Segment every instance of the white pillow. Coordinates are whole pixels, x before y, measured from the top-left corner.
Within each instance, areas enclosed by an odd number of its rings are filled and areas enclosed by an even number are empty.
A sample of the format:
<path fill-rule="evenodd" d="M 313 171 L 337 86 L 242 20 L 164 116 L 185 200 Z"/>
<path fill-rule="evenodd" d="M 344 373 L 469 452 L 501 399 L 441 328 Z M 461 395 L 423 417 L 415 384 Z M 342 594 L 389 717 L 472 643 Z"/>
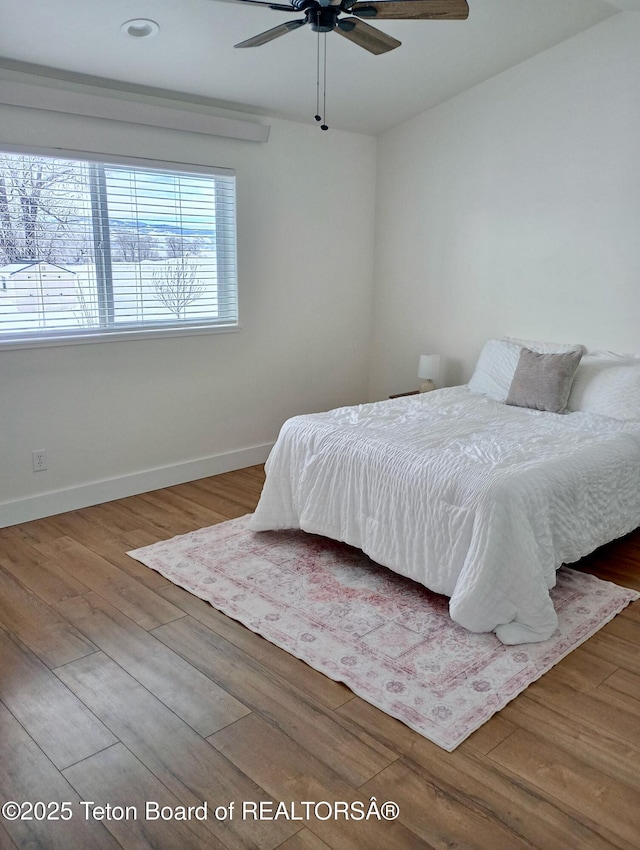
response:
<path fill-rule="evenodd" d="M 484 345 L 472 377 L 468 384 L 468 388 L 473 392 L 501 402 L 506 402 L 522 348 L 525 347 L 538 353 L 565 353 L 577 350 L 586 351 L 581 345 L 542 343 L 534 341 L 517 340 L 506 338 L 499 340 L 490 340 Z"/>
<path fill-rule="evenodd" d="M 640 420 L 640 356 L 616 354 L 612 352 L 601 351 L 589 353 L 583 357 L 576 373 L 568 404 L 568 410 L 598 414 L 625 421 L 632 420 Z"/>
<path fill-rule="evenodd" d="M 496 401 L 505 402 L 520 356 L 521 346 L 502 340 L 489 340 L 484 346 L 480 354 L 472 377 L 468 384 L 468 389 L 475 393 L 484 395 Z"/>

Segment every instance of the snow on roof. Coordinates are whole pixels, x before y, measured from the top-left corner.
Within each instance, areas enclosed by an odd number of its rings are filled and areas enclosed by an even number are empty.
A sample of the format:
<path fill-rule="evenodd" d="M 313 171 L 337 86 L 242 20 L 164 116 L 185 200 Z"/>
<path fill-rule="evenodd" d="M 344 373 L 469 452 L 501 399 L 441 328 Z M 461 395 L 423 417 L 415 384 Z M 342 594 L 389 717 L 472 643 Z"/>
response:
<path fill-rule="evenodd" d="M 0 274 L 6 275 L 10 276 L 19 272 L 24 271 L 35 266 L 42 265 L 52 268 L 59 269 L 69 274 L 75 275 L 77 273 L 65 267 L 51 263 L 39 261 L 22 261 L 24 262 L 12 263 L 0 266 Z"/>

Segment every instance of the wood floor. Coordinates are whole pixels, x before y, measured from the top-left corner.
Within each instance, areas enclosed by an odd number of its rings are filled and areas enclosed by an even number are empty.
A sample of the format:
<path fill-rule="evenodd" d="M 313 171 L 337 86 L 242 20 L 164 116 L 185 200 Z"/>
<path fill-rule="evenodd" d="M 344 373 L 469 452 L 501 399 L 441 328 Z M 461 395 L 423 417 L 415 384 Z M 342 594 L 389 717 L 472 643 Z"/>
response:
<path fill-rule="evenodd" d="M 81 850 L 227 848 L 273 850 L 418 850 L 424 848 L 495 850 L 600 850 L 640 846 L 640 601 L 633 604 L 449 754 L 323 676 L 128 557 L 125 551 L 252 511 L 264 480 L 262 467 L 255 467 L 0 530 L 0 801 L 40 801 L 48 806 L 22 807 L 33 819 L 0 819 L 0 848 Z M 372 801 L 398 803 L 400 815 L 395 821 L 325 819 L 327 807 L 303 820 L 252 818 L 262 800 L 264 816 L 276 811 L 275 803 Z M 586 558 L 579 566 L 600 576 L 640 589 L 640 531 Z M 190 819 L 153 819 L 159 808 L 144 811 L 147 800 L 177 816 L 206 801 L 208 820 Z"/>

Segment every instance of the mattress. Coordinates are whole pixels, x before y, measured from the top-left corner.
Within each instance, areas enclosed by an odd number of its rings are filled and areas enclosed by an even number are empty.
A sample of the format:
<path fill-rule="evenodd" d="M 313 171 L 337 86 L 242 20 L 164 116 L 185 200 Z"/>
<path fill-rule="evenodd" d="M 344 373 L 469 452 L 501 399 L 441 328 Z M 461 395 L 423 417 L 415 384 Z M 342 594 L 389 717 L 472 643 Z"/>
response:
<path fill-rule="evenodd" d="M 472 393 L 467 387 L 453 387 L 419 395 L 294 417 L 285 423 L 267 462 L 265 486 L 250 525 L 255 532 L 293 527 L 339 540 L 360 548 L 375 561 L 448 597 L 452 620 L 474 632 L 494 631 L 501 641 L 510 645 L 549 639 L 558 623 L 549 595 L 559 565 L 574 562 L 601 545 L 640 526 L 640 425 L 586 413 L 556 414 L 509 406 Z"/>

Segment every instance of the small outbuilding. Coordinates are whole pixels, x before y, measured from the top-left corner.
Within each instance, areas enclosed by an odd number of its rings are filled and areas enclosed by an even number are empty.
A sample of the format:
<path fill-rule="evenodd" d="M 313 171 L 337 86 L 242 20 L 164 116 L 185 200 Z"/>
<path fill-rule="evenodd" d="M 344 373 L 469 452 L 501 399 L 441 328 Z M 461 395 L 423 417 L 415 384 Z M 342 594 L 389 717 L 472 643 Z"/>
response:
<path fill-rule="evenodd" d="M 11 264 L 0 267 L 0 286 L 4 292 L 10 296 L 19 310 L 33 312 L 41 310 L 64 310 L 77 295 L 77 277 L 76 273 L 62 266 L 46 262 L 25 261 Z"/>

